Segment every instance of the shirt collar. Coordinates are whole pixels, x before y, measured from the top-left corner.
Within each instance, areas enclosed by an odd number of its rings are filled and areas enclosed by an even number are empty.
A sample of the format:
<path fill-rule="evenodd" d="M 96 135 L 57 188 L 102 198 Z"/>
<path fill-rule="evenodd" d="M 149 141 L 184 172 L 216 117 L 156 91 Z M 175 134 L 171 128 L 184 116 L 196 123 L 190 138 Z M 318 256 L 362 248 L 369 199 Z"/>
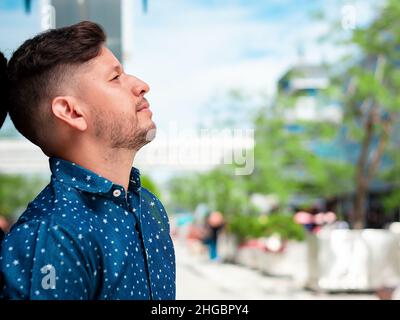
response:
<path fill-rule="evenodd" d="M 107 193 L 111 190 L 113 186 L 118 186 L 111 181 L 75 163 L 56 157 L 50 157 L 49 159 L 50 169 L 54 178 L 59 181 L 65 184 L 83 191 L 94 193 Z M 141 185 L 140 178 L 140 171 L 136 168 L 132 166 L 130 177 L 129 189 L 136 191 L 140 190 Z"/>

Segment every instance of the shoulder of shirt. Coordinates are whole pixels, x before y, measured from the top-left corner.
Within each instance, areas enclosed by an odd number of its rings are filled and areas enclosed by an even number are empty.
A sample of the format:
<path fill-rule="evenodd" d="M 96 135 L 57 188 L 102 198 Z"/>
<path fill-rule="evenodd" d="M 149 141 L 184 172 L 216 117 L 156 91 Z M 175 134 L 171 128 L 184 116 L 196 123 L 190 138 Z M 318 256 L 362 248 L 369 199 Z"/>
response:
<path fill-rule="evenodd" d="M 78 221 L 80 223 L 83 219 L 76 219 L 76 221 L 67 216 L 63 217 L 63 214 L 70 215 L 73 213 L 66 211 L 62 214 L 52 214 L 48 215 L 43 213 L 39 208 L 29 208 L 29 205 L 27 209 L 12 227 L 10 231 L 6 236 L 7 239 L 14 236 L 18 238 L 22 233 L 33 235 L 33 234 L 46 233 L 46 234 L 53 233 L 61 233 L 70 235 L 73 238 L 78 237 L 79 234 L 87 234 L 86 228 L 79 229 Z M 29 212 L 29 214 L 25 213 Z"/>
<path fill-rule="evenodd" d="M 77 224 L 71 222 L 71 219 L 66 219 L 62 220 L 54 216 L 49 217 L 42 217 L 30 219 L 25 219 L 24 220 L 22 216 L 12 227 L 8 235 L 14 232 L 19 232 L 22 228 L 28 232 L 38 232 L 43 229 L 48 232 L 53 230 L 55 231 L 62 230 L 72 235 L 76 234 L 77 236 L 79 232 Z"/>
<path fill-rule="evenodd" d="M 161 201 L 159 199 L 156 195 L 146 188 L 142 187 L 141 186 L 142 196 L 147 196 L 151 198 L 149 200 L 157 201 L 160 205 L 162 205 Z"/>
<path fill-rule="evenodd" d="M 153 201 L 156 206 L 166 217 L 168 219 L 165 208 L 160 199 L 153 193 L 149 190 L 145 188 L 142 187 L 142 198 L 143 196 L 144 200 L 147 200 L 151 202 Z"/>
<path fill-rule="evenodd" d="M 71 206 L 75 206 L 75 204 L 71 203 L 63 193 L 58 190 L 59 187 L 55 188 L 53 182 L 51 182 L 31 201 L 28 203 L 27 207 L 21 215 L 17 222 L 18 223 L 33 222 L 33 221 L 57 223 L 64 223 L 74 225 L 74 223 L 70 223 L 68 216 L 75 215 L 79 216 L 84 219 L 85 215 L 80 211 L 75 212 L 71 211 Z M 90 211 L 89 207 L 87 210 Z"/>
<path fill-rule="evenodd" d="M 147 189 L 142 187 L 142 197 L 147 198 L 145 197 L 149 197 L 145 200 L 152 202 L 153 200 L 155 205 L 158 209 L 158 215 L 160 215 L 162 220 L 164 220 L 164 224 L 169 228 L 169 218 L 167 213 L 166 210 L 161 202 L 156 195 L 155 196 L 152 192 Z"/>

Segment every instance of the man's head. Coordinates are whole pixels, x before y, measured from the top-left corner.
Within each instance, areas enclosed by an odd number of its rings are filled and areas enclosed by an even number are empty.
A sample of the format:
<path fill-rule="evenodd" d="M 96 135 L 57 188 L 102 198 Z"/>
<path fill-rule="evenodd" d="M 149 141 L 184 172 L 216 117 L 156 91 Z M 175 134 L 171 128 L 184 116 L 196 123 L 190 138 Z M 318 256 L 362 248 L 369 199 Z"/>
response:
<path fill-rule="evenodd" d="M 113 148 L 122 148 L 136 151 L 149 141 L 149 132 L 155 128 L 147 102 L 144 96 L 149 90 L 148 85 L 135 77 L 125 74 L 118 60 L 105 46 L 106 37 L 101 27 L 93 22 L 84 21 L 74 25 L 48 31 L 24 42 L 13 55 L 8 64 L 8 98 L 7 109 L 16 128 L 27 138 L 40 147 L 47 155 L 58 155 L 61 148 L 66 148 L 83 139 L 87 142 Z"/>

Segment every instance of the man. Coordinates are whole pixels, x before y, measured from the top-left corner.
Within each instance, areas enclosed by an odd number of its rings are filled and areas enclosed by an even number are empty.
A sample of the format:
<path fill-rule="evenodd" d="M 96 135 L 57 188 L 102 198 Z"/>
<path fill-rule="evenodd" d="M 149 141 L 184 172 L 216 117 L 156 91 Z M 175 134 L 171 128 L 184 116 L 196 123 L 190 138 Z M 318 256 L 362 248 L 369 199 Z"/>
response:
<path fill-rule="evenodd" d="M 126 74 L 119 62 L 105 45 L 105 34 L 99 25 L 85 21 L 68 27 L 51 30 L 26 41 L 13 55 L 8 64 L 8 93 L 4 103 L 15 126 L 21 134 L 40 147 L 48 157 L 52 174 L 50 184 L 33 200 L 2 242 L 0 258 L 0 268 L 4 284 L 2 290 L 3 297 L 10 299 L 175 299 L 175 257 L 168 217 L 160 201 L 147 190 L 141 187 L 139 170 L 132 167 L 135 153 L 154 137 L 155 125 L 145 95 L 150 89 L 146 83 L 133 76 Z"/>
<path fill-rule="evenodd" d="M 221 232 L 225 224 L 223 216 L 221 212 L 217 211 L 214 211 L 209 213 L 206 217 L 205 223 L 206 227 L 205 236 L 203 240 L 204 244 L 208 246 L 209 254 L 209 259 L 212 261 L 219 261 L 217 246 L 219 233 Z"/>

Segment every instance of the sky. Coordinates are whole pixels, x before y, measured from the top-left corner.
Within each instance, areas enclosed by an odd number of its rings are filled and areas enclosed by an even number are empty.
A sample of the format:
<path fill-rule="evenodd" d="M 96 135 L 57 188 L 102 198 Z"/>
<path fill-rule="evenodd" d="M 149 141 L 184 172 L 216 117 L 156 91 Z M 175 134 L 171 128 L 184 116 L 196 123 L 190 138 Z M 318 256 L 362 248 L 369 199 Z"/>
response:
<path fill-rule="evenodd" d="M 343 4 L 354 4 L 360 23 L 370 16 L 363 2 L 319 0 L 270 0 L 266 1 L 254 0 L 199 0 L 193 1 L 169 0 L 167 1 L 150 1 L 147 15 L 140 10 L 141 2 L 135 2 L 134 31 L 134 48 L 133 63 L 125 67 L 150 84 L 151 90 L 149 97 L 156 112 L 155 117 L 163 128 L 174 119 L 186 119 L 180 126 L 193 127 L 209 114 L 215 97 L 223 97 L 226 92 L 232 89 L 237 89 L 255 98 L 261 93 L 271 97 L 275 93 L 277 80 L 289 68 L 300 60 L 315 64 L 335 61 L 344 52 L 332 45 L 318 43 L 316 39 L 330 31 L 330 25 L 326 20 L 319 21 L 311 17 L 312 11 L 323 10 L 332 19 L 341 20 Z M 254 105 L 249 101 L 248 108 Z"/>
<path fill-rule="evenodd" d="M 317 23 L 310 23 L 306 16 L 306 7 L 311 9 L 313 1 L 296 1 L 305 4 L 301 11 L 292 1 L 286 5 L 281 1 L 245 1 L 193 1 L 171 0 L 167 5 L 161 1 L 150 1 L 147 15 L 136 9 L 135 22 L 133 65 L 127 67 L 150 83 L 152 90 L 149 97 L 158 112 L 158 116 L 163 125 L 172 119 L 182 118 L 186 120 L 181 126 L 194 126 L 210 111 L 213 98 L 221 96 L 232 88 L 243 92 L 273 94 L 278 77 L 298 58 L 298 46 L 307 44 L 322 27 Z M 305 54 L 312 55 L 311 47 Z"/>
<path fill-rule="evenodd" d="M 25 40 L 35 35 L 40 29 L 40 16 L 37 14 L 26 14 L 25 12 L 24 1 L 20 0 L 0 0 L 0 50 L 9 58 L 14 50 Z M 32 12 L 38 12 L 38 1 L 33 0 L 32 5 Z"/>

